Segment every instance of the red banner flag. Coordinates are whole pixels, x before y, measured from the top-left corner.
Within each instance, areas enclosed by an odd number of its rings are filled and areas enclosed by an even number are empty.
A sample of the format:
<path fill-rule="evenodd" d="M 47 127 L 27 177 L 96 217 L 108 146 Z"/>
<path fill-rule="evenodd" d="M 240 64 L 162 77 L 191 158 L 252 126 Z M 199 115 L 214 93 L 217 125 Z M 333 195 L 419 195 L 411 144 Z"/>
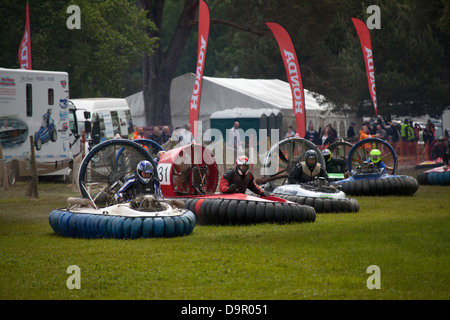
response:
<path fill-rule="evenodd" d="M 372 52 L 371 42 L 369 30 L 364 22 L 356 18 L 352 18 L 353 23 L 355 27 L 359 37 L 364 58 L 365 63 L 368 82 L 369 89 L 372 99 L 376 115 L 378 119 L 377 107 L 377 103 L 375 83 L 374 68 L 374 64 Z"/>
<path fill-rule="evenodd" d="M 198 47 L 198 56 L 196 70 L 196 74 L 194 86 L 190 101 L 189 110 L 189 121 L 191 125 L 191 128 L 194 139 L 197 141 L 197 126 L 199 114 L 200 103 L 202 83 L 205 59 L 206 55 L 208 37 L 209 33 L 210 21 L 210 15 L 208 7 L 206 3 L 202 0 L 199 0 L 199 24 Z"/>
<path fill-rule="evenodd" d="M 303 85 L 302 84 L 300 70 L 296 53 L 290 36 L 283 27 L 276 23 L 266 22 L 266 25 L 270 28 L 276 39 L 282 56 L 288 79 L 291 89 L 293 101 L 293 109 L 296 121 L 296 132 L 300 137 L 304 137 L 306 132 L 306 120 L 305 101 Z"/>
<path fill-rule="evenodd" d="M 31 49 L 30 29 L 29 12 L 28 2 L 27 0 L 26 9 L 26 23 L 24 33 L 19 49 L 18 54 L 18 58 L 21 70 L 22 69 L 32 70 Z"/>

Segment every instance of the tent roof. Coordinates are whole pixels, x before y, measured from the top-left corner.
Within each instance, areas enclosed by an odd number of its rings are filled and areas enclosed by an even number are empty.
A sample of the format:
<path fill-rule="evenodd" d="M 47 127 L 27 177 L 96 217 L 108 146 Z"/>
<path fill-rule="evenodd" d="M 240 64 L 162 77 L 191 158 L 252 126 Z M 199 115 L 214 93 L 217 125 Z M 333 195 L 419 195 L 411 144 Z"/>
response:
<path fill-rule="evenodd" d="M 255 79 L 233 78 L 220 78 L 203 76 L 199 118 L 202 122 L 202 129 L 205 130 L 209 128 L 209 119 L 214 112 L 230 109 L 240 108 L 261 109 L 275 109 L 280 111 L 286 121 L 295 123 L 295 119 L 292 107 L 292 95 L 289 83 L 276 79 Z M 190 98 L 195 82 L 195 74 L 191 73 L 187 73 L 172 80 L 171 93 L 171 106 L 172 122 L 175 127 L 184 125 L 189 119 L 189 106 Z M 318 98 L 321 96 L 304 89 L 305 95 L 306 113 L 306 117 L 317 117 L 328 109 L 328 105 L 320 105 Z"/>
<path fill-rule="evenodd" d="M 292 110 L 292 95 L 289 83 L 276 79 L 256 79 L 234 78 L 220 78 L 203 76 L 203 84 L 207 81 L 240 93 L 274 106 L 277 109 L 283 109 Z M 306 109 L 313 109 L 324 110 L 328 107 L 319 105 L 318 98 L 322 98 L 324 97 L 305 89 L 305 101 Z"/>
<path fill-rule="evenodd" d="M 203 78 L 199 114 L 199 119 L 202 125 L 201 131 L 209 129 L 211 117 L 224 116 L 228 113 L 243 109 L 250 109 L 259 114 L 263 109 L 277 110 L 283 114 L 283 129 L 289 125 L 295 125 L 295 119 L 292 107 L 292 94 L 289 83 L 278 79 L 255 79 L 233 78 L 221 78 L 205 76 Z M 173 127 L 184 126 L 189 120 L 189 104 L 195 81 L 195 74 L 187 73 L 172 80 L 170 96 L 172 121 Z M 325 97 L 305 89 L 305 105 L 307 125 L 311 120 L 316 127 L 323 126 L 324 121 L 341 123 L 345 128 L 350 121 L 355 121 L 357 116 L 334 113 L 330 111 L 331 105 L 318 103 Z M 133 122 L 137 125 L 145 125 L 145 117 L 142 91 L 126 98 L 130 106 Z"/>
<path fill-rule="evenodd" d="M 210 118 L 213 119 L 237 118 L 260 118 L 263 116 L 269 117 L 272 115 L 276 115 L 280 114 L 280 109 L 271 109 L 265 108 L 261 109 L 241 108 L 234 108 L 232 109 L 228 109 L 212 113 Z"/>

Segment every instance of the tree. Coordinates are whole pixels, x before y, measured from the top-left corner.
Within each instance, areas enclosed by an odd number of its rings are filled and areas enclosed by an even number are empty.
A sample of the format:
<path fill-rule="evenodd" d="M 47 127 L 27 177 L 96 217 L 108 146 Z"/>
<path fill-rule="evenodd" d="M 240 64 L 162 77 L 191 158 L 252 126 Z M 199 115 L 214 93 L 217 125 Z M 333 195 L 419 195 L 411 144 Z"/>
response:
<path fill-rule="evenodd" d="M 146 119 L 147 125 L 152 125 L 171 124 L 170 95 L 171 82 L 176 72 L 185 47 L 192 30 L 198 23 L 196 19 L 198 10 L 199 0 L 184 0 L 177 24 L 171 37 L 166 48 L 160 44 L 153 54 L 145 56 L 142 63 L 143 73 L 143 91 Z M 157 30 L 148 30 L 148 36 L 162 38 L 163 16 L 166 0 L 137 0 L 138 7 L 144 10 L 148 11 L 147 17 L 155 23 Z M 251 28 L 225 20 L 214 18 L 210 23 L 217 24 L 228 25 L 247 32 L 256 34 L 261 33 Z"/>
<path fill-rule="evenodd" d="M 171 124 L 170 99 L 171 80 L 177 75 L 195 70 L 197 47 L 196 35 L 198 0 L 73 0 L 66 4 L 55 1 L 30 1 L 31 39 L 34 69 L 69 71 L 71 97 L 123 95 L 123 82 L 131 80 L 130 63 L 134 69 L 137 59 L 142 66 L 142 77 L 147 125 Z M 364 103 L 370 99 L 360 44 L 350 18 L 357 17 L 364 21 L 368 18 L 366 10 L 369 3 L 358 0 L 331 1 L 287 0 L 206 0 L 211 13 L 211 26 L 204 75 L 227 77 L 237 65 L 239 77 L 287 79 L 276 41 L 265 25 L 266 21 L 278 22 L 290 33 L 297 52 L 304 87 L 326 97 L 324 102 L 332 102 L 340 111 L 348 106 L 363 115 L 373 114 L 373 107 Z M 381 30 L 371 30 L 379 111 L 383 115 L 394 113 L 420 114 L 427 113 L 439 114 L 444 107 L 450 104 L 450 40 L 450 13 L 448 1 L 436 0 L 376 0 L 370 3 L 381 7 Z M 17 54 L 25 22 L 25 1 L 3 0 L 0 12 L 1 27 L 8 27 L 0 39 L 0 60 L 3 67 L 18 67 Z M 67 15 L 66 8 L 71 4 L 79 5 L 81 10 L 81 30 L 69 30 L 66 26 Z"/>
<path fill-rule="evenodd" d="M 142 59 L 143 75 L 143 92 L 147 125 L 151 125 L 164 124 L 171 125 L 170 96 L 170 90 L 171 82 L 189 35 L 195 23 L 196 10 L 198 6 L 198 0 L 185 0 L 182 11 L 173 35 L 167 49 L 164 51 L 161 45 L 156 48 L 154 54 L 148 54 Z M 154 22 L 157 29 L 147 29 L 146 31 L 149 37 L 160 37 L 163 19 L 164 0 L 137 0 L 138 7 L 147 11 L 147 18 Z"/>
<path fill-rule="evenodd" d="M 379 112 L 387 117 L 391 114 L 404 114 L 419 115 L 427 113 L 437 116 L 450 102 L 449 16 L 449 6 L 438 0 L 424 2 L 420 0 L 408 1 L 383 0 L 371 2 L 381 8 L 381 29 L 371 31 Z M 339 111 L 349 106 L 361 115 L 374 115 L 373 106 L 364 102 L 371 100 L 366 78 L 364 62 L 358 37 L 350 18 L 355 16 L 365 22 L 369 15 L 366 11 L 368 4 L 362 1 L 350 0 L 337 2 L 319 1 L 286 0 L 281 3 L 275 0 L 258 1 L 250 0 L 227 7 L 226 17 L 235 17 L 237 23 L 275 21 L 283 25 L 290 34 L 297 51 L 304 87 L 325 96 L 324 102 L 332 102 Z M 246 77 L 275 77 L 286 80 L 277 48 L 274 42 L 266 37 L 257 37 L 247 34 L 236 35 L 234 45 L 238 50 L 240 64 L 239 69 L 240 75 Z M 244 7 L 249 7 L 253 9 L 245 11 Z"/>
<path fill-rule="evenodd" d="M 103 1 L 97 0 L 78 0 L 67 3 L 62 3 L 58 1 L 30 1 L 29 6 L 30 11 L 31 43 L 33 69 L 38 70 L 68 71 L 69 75 L 71 97 L 120 96 L 122 91 L 122 80 L 133 57 L 152 53 L 157 39 L 148 37 L 146 33 L 141 32 L 145 28 L 154 30 L 154 24 L 146 18 L 145 13 L 136 8 L 134 1 L 110 0 Z M 0 41 L 0 47 L 9 49 L 0 51 L 0 59 L 3 67 L 18 68 L 17 53 L 25 24 L 25 9 L 26 1 L 3 0 L 0 15 L 2 25 L 12 27 L 8 31 L 3 32 Z M 70 17 L 66 10 L 70 4 L 79 5 L 81 13 L 81 29 L 67 29 L 66 20 Z"/>

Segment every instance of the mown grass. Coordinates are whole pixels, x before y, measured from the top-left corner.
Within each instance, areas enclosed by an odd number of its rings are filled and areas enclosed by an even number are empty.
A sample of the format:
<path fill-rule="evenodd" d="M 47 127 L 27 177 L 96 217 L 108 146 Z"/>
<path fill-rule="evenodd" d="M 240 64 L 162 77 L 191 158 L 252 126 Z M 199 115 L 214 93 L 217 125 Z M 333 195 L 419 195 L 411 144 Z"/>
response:
<path fill-rule="evenodd" d="M 19 183 L 0 195 L 0 299 L 119 299 L 224 300 L 247 299 L 253 300 L 342 299 L 449 299 L 450 268 L 449 249 L 450 211 L 450 187 L 422 186 L 413 197 L 356 197 L 360 205 L 360 212 L 351 214 L 318 214 L 314 223 L 266 224 L 239 226 L 196 226 L 192 234 L 186 237 L 129 240 L 97 239 L 93 240 L 64 238 L 55 234 L 48 223 L 48 215 L 54 208 L 65 207 L 67 196 L 79 196 L 76 191 L 64 184 L 40 183 L 38 200 L 23 197 L 27 185 Z M 366 269 L 371 265 L 379 266 L 381 273 L 381 289 L 368 290 L 366 283 L 369 276 Z M 81 289 L 68 290 L 66 283 L 68 278 L 67 267 L 77 265 L 81 271 Z"/>

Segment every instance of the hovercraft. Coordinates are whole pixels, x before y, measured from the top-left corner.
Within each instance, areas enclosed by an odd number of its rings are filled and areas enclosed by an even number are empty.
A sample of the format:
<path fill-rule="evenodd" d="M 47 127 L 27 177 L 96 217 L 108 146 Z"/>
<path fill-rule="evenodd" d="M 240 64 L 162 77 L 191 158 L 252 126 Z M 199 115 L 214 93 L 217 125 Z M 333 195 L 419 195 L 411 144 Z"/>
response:
<path fill-rule="evenodd" d="M 162 192 L 165 198 L 181 200 L 185 203 L 184 207 L 192 211 L 196 216 L 199 224 L 248 224 L 270 222 L 280 223 L 299 222 L 314 222 L 316 215 L 315 209 L 273 196 L 265 197 L 257 197 L 241 193 L 223 194 L 215 192 L 219 181 L 219 171 L 213 155 L 206 147 L 194 143 L 192 144 L 169 150 L 160 159 L 157 166 Z"/>
<path fill-rule="evenodd" d="M 166 237 L 185 236 L 191 234 L 196 224 L 196 219 L 194 214 L 189 210 L 180 208 L 175 204 L 157 199 L 152 196 L 145 196 L 134 199 L 130 203 L 117 204 L 102 208 L 96 208 L 88 199 L 78 198 L 68 198 L 69 208 L 65 209 L 57 209 L 52 211 L 49 216 L 49 222 L 53 230 L 58 234 L 66 237 L 79 238 L 103 238 L 128 239 Z"/>
<path fill-rule="evenodd" d="M 386 141 L 376 138 L 367 138 L 356 143 L 350 151 L 348 157 L 348 166 L 350 173 L 349 178 L 334 182 L 331 184 L 340 187 L 342 191 L 349 195 L 362 196 L 386 196 L 391 195 L 408 196 L 412 195 L 418 190 L 419 186 L 417 180 L 412 177 L 405 175 L 396 175 L 395 173 L 397 166 L 397 157 L 393 148 Z M 383 172 L 374 164 L 366 162 L 372 149 L 379 149 L 382 155 L 381 160 L 385 163 L 387 170 Z"/>
<path fill-rule="evenodd" d="M 417 178 L 419 184 L 422 185 L 450 185 L 450 164 L 449 164 L 439 167 L 428 170 L 424 172 L 418 173 Z"/>

